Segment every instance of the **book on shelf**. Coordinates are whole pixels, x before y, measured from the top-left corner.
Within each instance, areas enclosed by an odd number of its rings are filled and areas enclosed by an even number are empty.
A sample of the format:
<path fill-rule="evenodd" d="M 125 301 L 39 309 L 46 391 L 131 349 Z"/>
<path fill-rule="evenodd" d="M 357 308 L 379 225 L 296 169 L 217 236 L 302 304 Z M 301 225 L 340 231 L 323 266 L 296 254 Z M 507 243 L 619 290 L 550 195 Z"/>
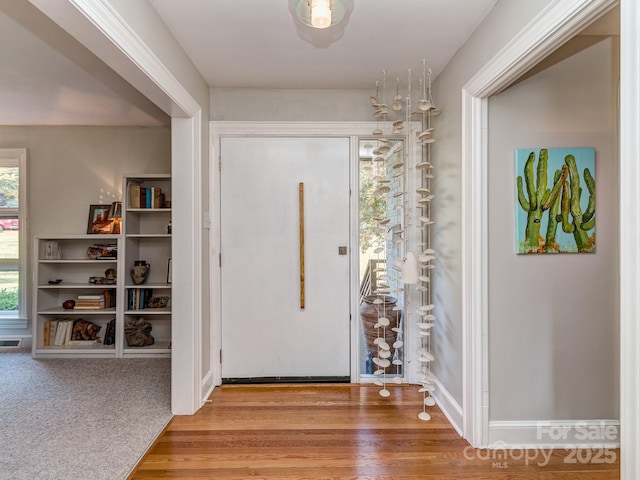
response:
<path fill-rule="evenodd" d="M 116 294 L 115 290 L 111 289 L 111 290 L 107 289 L 103 291 L 104 307 L 105 308 L 114 308 L 116 305 Z"/>
<path fill-rule="evenodd" d="M 129 208 L 140 208 L 141 189 L 140 185 L 130 183 L 128 191 L 129 195 Z"/>
<path fill-rule="evenodd" d="M 43 325 L 43 346 L 49 346 L 49 342 L 50 330 L 51 322 L 49 321 L 45 321 Z"/>
<path fill-rule="evenodd" d="M 71 335 L 72 325 L 73 324 L 72 320 L 59 320 L 57 326 L 55 339 L 53 345 L 56 346 L 60 346 L 64 345 L 67 340 L 67 329 L 69 332 L 69 340 Z"/>
<path fill-rule="evenodd" d="M 49 322 L 50 326 L 49 333 L 49 337 L 47 343 L 48 346 L 52 346 L 54 345 L 56 333 L 59 321 L 57 320 L 52 320 Z"/>
<path fill-rule="evenodd" d="M 104 298 L 102 298 L 98 300 L 77 300 L 75 306 L 78 307 L 100 307 L 104 308 L 105 303 Z"/>
<path fill-rule="evenodd" d="M 164 205 L 166 196 L 162 191 L 162 187 L 145 187 L 135 183 L 129 182 L 128 186 L 129 202 L 129 208 L 140 208 L 145 209 L 160 208 L 164 208 Z"/>
<path fill-rule="evenodd" d="M 103 336 L 103 345 L 109 345 L 112 343 L 109 343 L 109 338 L 111 334 L 111 330 L 113 327 L 112 321 L 110 321 L 106 324 Z"/>
<path fill-rule="evenodd" d="M 104 309 L 106 304 L 105 293 L 100 294 L 84 295 L 78 295 L 75 304 L 74 308 L 79 310 L 84 309 Z"/>
<path fill-rule="evenodd" d="M 160 187 L 146 187 L 141 189 L 140 208 L 162 208 L 164 203 L 164 196 Z"/>
<path fill-rule="evenodd" d="M 103 345 L 113 345 L 115 342 L 115 323 L 116 321 L 117 320 L 113 319 L 108 322 L 106 326 L 105 331 L 103 338 Z"/>
<path fill-rule="evenodd" d="M 52 240 L 48 240 L 44 242 L 44 260 L 60 260 L 60 249 L 59 242 Z"/>
<path fill-rule="evenodd" d="M 151 190 L 151 197 L 150 208 L 162 208 L 163 206 L 164 200 L 164 196 L 160 187 L 152 187 Z"/>
<path fill-rule="evenodd" d="M 56 346 L 61 345 L 62 340 L 64 337 L 64 321 L 58 321 L 58 323 L 53 341 L 50 345 Z"/>
<path fill-rule="evenodd" d="M 146 308 L 148 301 L 153 295 L 153 289 L 145 288 L 134 288 L 128 290 L 127 305 L 127 310 L 140 310 Z"/>
<path fill-rule="evenodd" d="M 71 319 L 66 321 L 64 341 L 63 344 L 67 345 L 71 339 L 72 335 L 73 327 L 74 323 Z"/>
<path fill-rule="evenodd" d="M 56 343 L 56 335 L 58 335 L 59 325 L 61 322 L 58 320 L 47 320 L 44 324 L 43 328 L 44 334 L 43 332 L 44 337 L 42 339 L 42 345 L 46 347 L 54 346 Z"/>

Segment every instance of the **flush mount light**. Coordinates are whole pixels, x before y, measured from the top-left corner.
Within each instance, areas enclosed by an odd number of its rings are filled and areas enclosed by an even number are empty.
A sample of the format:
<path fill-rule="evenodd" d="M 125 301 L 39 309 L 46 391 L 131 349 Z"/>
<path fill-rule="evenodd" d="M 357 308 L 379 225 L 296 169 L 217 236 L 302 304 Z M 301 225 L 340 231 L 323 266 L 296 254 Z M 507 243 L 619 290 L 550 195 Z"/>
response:
<path fill-rule="evenodd" d="M 291 0 L 292 5 L 298 19 L 304 24 L 311 27 L 321 29 L 327 28 L 335 25 L 341 22 L 349 10 L 352 6 L 352 0 Z"/>

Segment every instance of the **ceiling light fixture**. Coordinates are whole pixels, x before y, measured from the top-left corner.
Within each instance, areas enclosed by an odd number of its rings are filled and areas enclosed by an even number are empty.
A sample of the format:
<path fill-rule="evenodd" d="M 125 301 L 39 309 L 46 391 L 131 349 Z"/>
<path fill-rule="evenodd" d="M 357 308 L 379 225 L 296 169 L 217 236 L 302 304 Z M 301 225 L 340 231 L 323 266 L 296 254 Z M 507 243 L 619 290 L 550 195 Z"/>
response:
<path fill-rule="evenodd" d="M 347 13 L 352 6 L 352 0 L 291 0 L 295 12 L 298 19 L 304 24 L 314 28 L 323 29 L 331 27 L 341 22 L 345 17 Z"/>

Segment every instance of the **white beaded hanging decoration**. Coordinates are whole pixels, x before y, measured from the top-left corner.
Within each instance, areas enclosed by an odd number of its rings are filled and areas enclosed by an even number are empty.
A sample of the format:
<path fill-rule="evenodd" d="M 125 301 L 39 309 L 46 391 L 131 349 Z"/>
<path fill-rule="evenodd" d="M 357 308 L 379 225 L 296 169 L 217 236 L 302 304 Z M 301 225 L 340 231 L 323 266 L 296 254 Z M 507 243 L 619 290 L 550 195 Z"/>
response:
<path fill-rule="evenodd" d="M 385 162 L 383 170 L 388 176 L 391 171 L 393 179 L 381 177 L 375 193 L 388 202 L 390 194 L 394 201 L 393 210 L 401 210 L 403 225 L 392 232 L 393 244 L 402 245 L 406 262 L 410 240 L 404 233 L 408 227 L 415 226 L 422 240 L 414 248 L 421 249 L 416 256 L 420 271 L 414 290 L 421 300 L 421 304 L 414 312 L 412 289 L 409 283 L 393 291 L 405 293 L 405 322 L 409 316 L 415 316 L 418 343 L 417 350 L 419 392 L 423 394 L 423 407 L 417 418 L 427 421 L 432 418 L 425 408 L 435 405 L 435 379 L 430 366 L 435 359 L 431 350 L 431 331 L 434 327 L 436 317 L 432 312 L 435 307 L 431 302 L 431 270 L 436 267 L 432 263 L 436 258 L 435 252 L 431 247 L 431 228 L 435 223 L 431 216 L 431 202 L 434 198 L 431 187 L 432 173 L 431 145 L 435 142 L 431 118 L 441 112 L 435 107 L 432 94 L 431 70 L 426 68 L 426 60 L 422 61 L 422 77 L 419 81 L 419 98 L 413 111 L 412 96 L 412 70 L 407 71 L 407 93 L 404 99 L 400 93 L 400 79 L 396 78 L 395 93 L 390 107 L 385 103 L 386 77 L 387 71 L 383 69 L 382 88 L 380 92 L 380 82 L 376 82 L 376 93 L 370 99 L 377 128 L 371 133 L 379 139 L 379 146 L 374 152 L 374 161 Z M 374 373 L 378 378 L 373 382 L 383 388 L 379 392 L 381 396 L 387 397 L 391 395 L 387 387 L 387 367 L 395 365 L 394 383 L 403 383 L 403 377 L 397 373 L 403 364 L 398 354 L 404 347 L 403 332 L 398 315 L 387 314 L 384 298 L 390 287 L 385 284 L 376 301 L 382 310 L 377 323 L 378 334 L 376 340 L 377 356 L 372 360 L 377 367 Z M 389 151 L 388 141 L 384 135 L 412 138 L 415 132 L 419 152 L 415 160 L 412 147 L 406 145 L 403 152 L 403 160 L 390 166 L 386 165 L 386 155 Z M 403 261 L 396 261 L 392 266 L 393 272 L 384 272 L 384 281 L 392 280 L 403 283 L 397 276 L 403 265 Z M 414 173 L 417 186 L 415 192 L 417 196 L 411 195 L 406 191 L 408 175 L 410 171 Z M 402 178 L 402 190 L 394 190 L 388 184 L 395 178 Z M 390 329 L 398 336 L 391 346 L 387 342 L 386 329 Z M 391 109 L 395 114 L 391 132 L 387 132 L 387 119 Z M 389 221 L 389 217 L 378 220 L 381 233 Z M 421 129 L 414 131 L 413 117 L 418 117 Z M 390 313 L 403 309 L 400 305 L 395 305 Z M 391 325 L 390 316 L 399 319 L 395 324 Z M 377 247 L 376 254 L 382 253 L 386 249 Z M 410 198 L 415 198 L 415 205 L 409 205 Z M 403 121 L 400 116 L 404 107 L 405 112 Z M 396 352 L 393 359 L 390 346 Z M 390 273 L 396 276 L 391 279 Z"/>

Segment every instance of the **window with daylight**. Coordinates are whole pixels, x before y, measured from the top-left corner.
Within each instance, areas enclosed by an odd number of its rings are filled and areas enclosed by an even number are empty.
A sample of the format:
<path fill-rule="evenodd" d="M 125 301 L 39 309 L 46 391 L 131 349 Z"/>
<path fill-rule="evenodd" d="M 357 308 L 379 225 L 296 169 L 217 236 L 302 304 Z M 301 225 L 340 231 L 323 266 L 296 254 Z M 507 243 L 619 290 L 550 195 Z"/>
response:
<path fill-rule="evenodd" d="M 27 239 L 26 225 L 26 149 L 0 149 L 0 327 L 26 327 L 27 323 L 26 260 Z"/>

